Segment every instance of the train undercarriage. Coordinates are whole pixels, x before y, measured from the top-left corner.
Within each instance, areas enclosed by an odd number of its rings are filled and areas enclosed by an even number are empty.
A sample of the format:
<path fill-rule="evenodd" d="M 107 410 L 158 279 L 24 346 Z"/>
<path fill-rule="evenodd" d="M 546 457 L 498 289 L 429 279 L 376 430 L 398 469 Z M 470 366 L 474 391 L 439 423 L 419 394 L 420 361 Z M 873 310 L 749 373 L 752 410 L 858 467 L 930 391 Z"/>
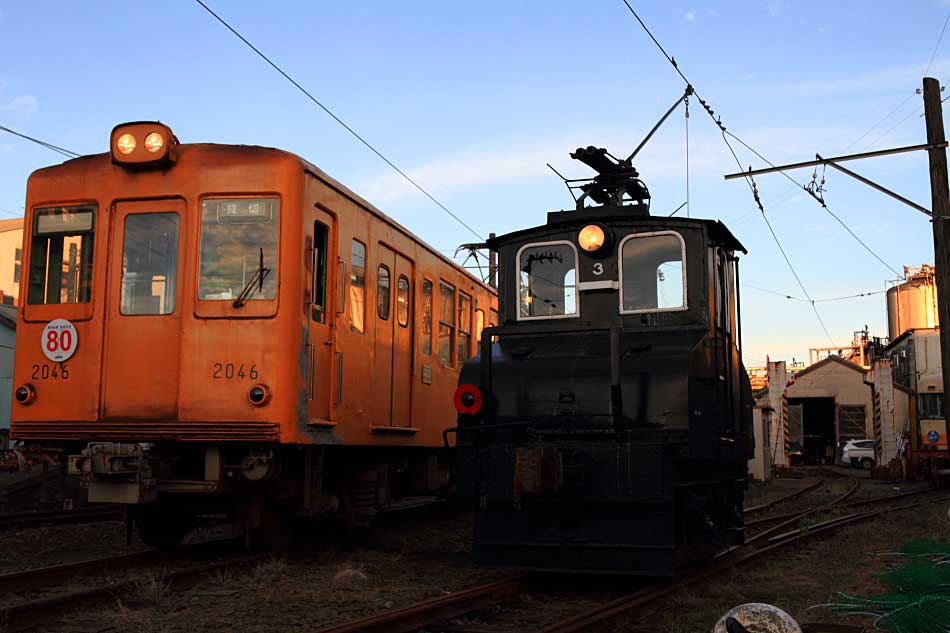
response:
<path fill-rule="evenodd" d="M 378 515 L 411 498 L 445 495 L 450 482 L 447 449 L 419 448 L 385 448 L 266 444 L 137 443 L 93 442 L 85 446 L 56 447 L 68 465 L 68 473 L 79 477 L 91 503 L 125 504 L 143 542 L 152 547 L 165 548 L 177 546 L 192 527 L 207 521 L 230 522 L 236 534 L 243 534 L 248 546 L 279 549 L 289 543 L 294 523 L 332 519 L 353 528 L 367 527 Z M 49 447 L 27 446 L 24 452 L 50 452 Z"/>

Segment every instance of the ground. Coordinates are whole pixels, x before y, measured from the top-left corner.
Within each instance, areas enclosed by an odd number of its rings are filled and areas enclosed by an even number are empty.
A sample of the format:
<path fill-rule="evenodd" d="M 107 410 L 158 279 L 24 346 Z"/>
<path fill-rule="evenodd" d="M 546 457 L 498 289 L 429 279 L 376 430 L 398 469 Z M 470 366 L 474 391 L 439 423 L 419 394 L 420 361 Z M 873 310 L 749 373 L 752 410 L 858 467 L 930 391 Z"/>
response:
<path fill-rule="evenodd" d="M 471 518 L 466 508 L 441 507 L 411 513 L 381 523 L 368 533 L 341 541 L 327 532 L 309 544 L 260 563 L 206 579 L 203 583 L 182 592 L 169 591 L 159 569 L 141 575 L 137 590 L 116 596 L 114 603 L 101 608 L 90 607 L 68 617 L 51 630 L 63 632 L 96 631 L 200 632 L 225 630 L 252 633 L 267 631 L 317 629 L 505 577 L 504 570 L 478 569 L 469 562 Z M 783 608 L 802 622 L 853 622 L 861 619 L 836 616 L 820 606 L 835 600 L 839 593 L 865 595 L 881 589 L 875 577 L 887 560 L 878 554 L 893 550 L 914 537 L 950 540 L 949 500 L 919 508 L 889 513 L 872 521 L 851 526 L 790 549 L 783 549 L 601 627 L 602 631 L 639 633 L 708 631 L 724 612 L 742 602 L 763 601 Z M 455 623 L 459 628 L 482 622 L 493 631 L 531 631 L 634 589 L 636 582 L 605 579 L 561 577 L 518 601 Z M 0 534 L 0 546 L 17 556 L 8 556 L 3 571 L 62 560 L 100 556 L 125 550 L 124 533 L 119 523 L 102 523 L 79 527 L 45 528 Z M 771 511 L 781 513 L 838 497 L 851 486 L 851 478 L 828 478 L 811 494 L 783 503 Z M 806 471 L 798 478 L 782 479 L 750 488 L 749 506 L 780 497 L 821 475 L 820 471 Z M 859 496 L 879 496 L 909 489 L 905 484 L 886 484 L 863 480 Z M 815 523 L 831 515 L 810 518 Z"/>

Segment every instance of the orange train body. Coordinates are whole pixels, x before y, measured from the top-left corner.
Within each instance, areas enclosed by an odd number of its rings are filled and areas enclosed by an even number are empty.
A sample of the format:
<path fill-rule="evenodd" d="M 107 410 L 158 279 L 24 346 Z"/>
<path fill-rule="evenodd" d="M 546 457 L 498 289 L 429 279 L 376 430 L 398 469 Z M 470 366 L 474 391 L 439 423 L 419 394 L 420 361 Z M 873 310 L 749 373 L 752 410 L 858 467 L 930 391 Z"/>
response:
<path fill-rule="evenodd" d="M 88 156 L 34 172 L 28 182 L 11 435 L 35 450 L 69 456 L 71 471 L 82 476 L 92 499 L 140 504 L 165 530 L 169 511 L 179 526 L 199 511 L 187 493 L 227 497 L 228 507 L 265 505 L 269 498 L 291 499 L 294 509 L 315 515 L 314 505 L 370 514 L 403 493 L 431 491 L 444 484 L 443 431 L 455 424 L 452 397 L 461 363 L 476 352 L 481 329 L 498 320 L 495 292 L 318 169 L 292 154 L 269 148 L 200 144 L 179 146 L 172 136 L 152 164 L 143 144 L 149 123 L 116 127 L 111 154 Z M 116 139 L 127 131 L 138 140 L 127 161 L 116 148 Z M 241 520 L 252 527 L 261 524 L 257 508 Z M 58 318 L 67 320 L 73 329 L 57 331 Z M 367 504 L 365 491 L 374 487 L 374 504 Z M 58 362 L 57 347 L 71 356 Z M 397 491 L 394 480 L 408 481 Z"/>

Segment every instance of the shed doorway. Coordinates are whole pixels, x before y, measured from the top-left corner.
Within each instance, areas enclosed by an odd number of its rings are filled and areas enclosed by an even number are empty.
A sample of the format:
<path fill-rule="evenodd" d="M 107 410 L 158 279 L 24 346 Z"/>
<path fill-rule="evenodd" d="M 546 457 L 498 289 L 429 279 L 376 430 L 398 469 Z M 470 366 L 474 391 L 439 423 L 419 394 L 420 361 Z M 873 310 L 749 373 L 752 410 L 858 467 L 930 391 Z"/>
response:
<path fill-rule="evenodd" d="M 818 398 L 789 398 L 788 403 L 790 408 L 794 406 L 801 406 L 802 434 L 802 458 L 805 463 L 833 463 L 835 454 L 836 440 L 835 405 L 835 399 L 830 397 Z"/>

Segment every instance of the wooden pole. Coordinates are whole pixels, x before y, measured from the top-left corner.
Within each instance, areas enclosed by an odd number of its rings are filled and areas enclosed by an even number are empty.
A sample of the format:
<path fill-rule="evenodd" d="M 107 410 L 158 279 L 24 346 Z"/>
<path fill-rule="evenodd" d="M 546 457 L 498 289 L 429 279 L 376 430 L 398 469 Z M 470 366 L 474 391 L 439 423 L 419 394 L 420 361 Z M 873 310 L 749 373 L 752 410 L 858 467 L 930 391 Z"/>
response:
<path fill-rule="evenodd" d="M 945 418 L 950 418 L 950 359 L 950 186 L 948 186 L 948 167 L 945 149 L 928 149 L 932 200 L 934 249 L 935 255 L 935 278 L 936 282 L 943 383 L 943 393 Z M 940 86 L 937 79 L 926 77 L 923 80 L 923 94 L 928 145 L 945 142 Z M 950 419 L 945 422 L 950 432 Z M 948 437 L 948 451 L 950 451 L 950 437 Z"/>

